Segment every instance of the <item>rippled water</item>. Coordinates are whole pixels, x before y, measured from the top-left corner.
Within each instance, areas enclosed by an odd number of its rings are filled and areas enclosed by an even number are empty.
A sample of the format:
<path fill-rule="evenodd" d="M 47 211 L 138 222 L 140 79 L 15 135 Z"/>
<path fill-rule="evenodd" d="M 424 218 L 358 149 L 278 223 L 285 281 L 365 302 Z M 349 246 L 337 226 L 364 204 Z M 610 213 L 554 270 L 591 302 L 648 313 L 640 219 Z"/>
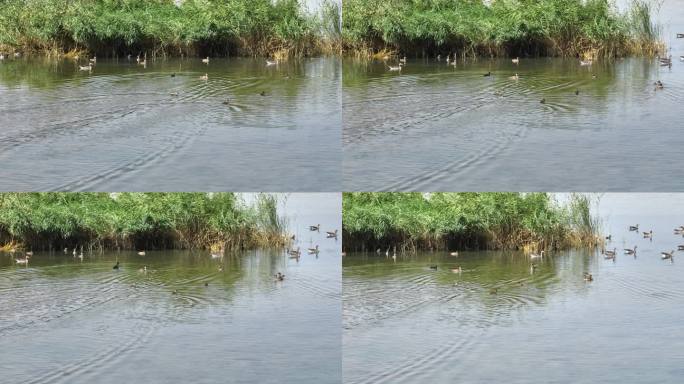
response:
<path fill-rule="evenodd" d="M 320 244 L 320 255 L 303 255 L 299 261 L 287 257 L 282 250 L 260 250 L 228 254 L 222 259 L 214 259 L 206 252 L 150 251 L 143 257 L 131 252 L 86 254 L 82 262 L 69 255 L 36 252 L 28 266 L 16 265 L 11 255 L 0 253 L 0 367 L 3 383 L 112 383 L 135 382 L 166 383 L 170 382 L 221 383 L 264 382 L 339 383 L 341 379 L 340 262 L 340 241 L 325 238 L 325 233 L 311 232 L 304 225 L 320 222 L 325 229 L 339 228 L 339 198 L 331 197 L 322 203 L 321 198 L 293 196 L 288 202 L 291 215 L 297 219 L 291 224 L 302 248 Z M 277 283 L 272 276 L 277 272 L 285 273 L 285 280 Z M 111 268 L 117 258 L 123 264 L 120 271 Z M 146 265 L 147 272 L 140 271 Z"/>
<path fill-rule="evenodd" d="M 212 59 L 208 66 L 197 59 L 148 61 L 147 68 L 137 65 L 135 61 L 99 59 L 92 72 L 79 71 L 74 61 L 55 61 L 30 58 L 5 60 L 0 63 L 0 174 L 3 190 L 165 190 L 298 191 L 302 190 L 335 191 L 340 189 L 339 165 L 341 161 L 340 138 L 340 66 L 338 58 L 322 58 L 294 61 L 267 67 L 263 60 L 241 59 Z M 199 79 L 206 73 L 208 81 Z"/>
<path fill-rule="evenodd" d="M 684 138 L 680 133 L 681 120 L 680 107 L 684 99 L 684 63 L 678 59 L 684 52 L 684 39 L 675 39 L 676 32 L 684 33 L 684 7 L 671 1 L 663 7 L 663 35 L 673 57 L 673 68 L 661 67 L 656 60 L 636 58 L 596 63 L 590 67 L 580 67 L 578 60 L 521 58 L 519 66 L 507 60 L 459 61 L 456 67 L 446 65 L 444 61 L 410 59 L 402 72 L 390 72 L 382 62 L 362 63 L 347 59 L 343 64 L 343 115 L 344 190 L 401 190 L 424 191 L 430 190 L 641 191 L 683 191 L 684 183 L 680 176 Z M 660 79 L 666 88 L 656 91 L 653 83 Z M 511 79 L 517 72 L 519 80 Z"/>
<path fill-rule="evenodd" d="M 460 382 L 477 383 L 508 382 L 516 383 L 539 382 L 571 383 L 614 382 L 679 383 L 683 373 L 681 351 L 684 347 L 681 310 L 684 303 L 684 274 L 677 255 L 673 264 L 660 258 L 660 251 L 669 251 L 684 243 L 683 237 L 673 235 L 672 228 L 681 225 L 683 201 L 679 199 L 678 216 L 668 214 L 667 197 L 647 198 L 638 212 L 631 212 L 636 199 L 609 198 L 602 211 L 606 233 L 611 233 L 613 240 L 606 248 L 618 248 L 619 254 L 616 261 L 605 260 L 598 252 L 575 250 L 554 253 L 538 263 L 538 267 L 532 274 L 529 259 L 523 254 L 512 252 L 461 252 L 457 258 L 444 253 L 423 253 L 412 256 L 399 256 L 396 262 L 374 254 L 350 254 L 343 259 L 343 373 L 346 383 Z M 640 224 L 640 229 L 655 231 L 652 242 L 627 228 L 630 224 Z M 631 248 L 638 245 L 637 257 L 622 255 L 622 248 Z M 584 282 L 583 272 L 593 273 L 594 282 Z M 464 270 L 459 275 L 449 270 L 459 265 Z"/>

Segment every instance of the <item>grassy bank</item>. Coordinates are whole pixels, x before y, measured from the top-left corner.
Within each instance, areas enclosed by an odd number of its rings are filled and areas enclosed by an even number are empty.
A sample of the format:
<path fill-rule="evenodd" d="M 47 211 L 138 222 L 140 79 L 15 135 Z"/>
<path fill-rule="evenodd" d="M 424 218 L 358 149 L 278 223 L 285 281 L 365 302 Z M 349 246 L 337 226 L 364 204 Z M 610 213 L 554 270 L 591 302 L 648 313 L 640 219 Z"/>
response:
<path fill-rule="evenodd" d="M 531 250 L 594 246 L 600 241 L 596 221 L 590 214 L 590 197 L 574 194 L 568 203 L 562 205 L 554 201 L 550 195 L 542 193 L 525 194 L 513 193 L 434 193 L 427 198 L 418 193 L 345 193 L 343 199 L 343 244 L 347 251 L 372 251 L 378 248 L 385 249 L 391 246 L 397 246 L 398 250 L 520 249 Z"/>
<path fill-rule="evenodd" d="M 247 205 L 237 196 L 231 193 L 122 193 L 118 194 L 96 193 L 0 193 L 0 244 L 7 248 L 19 246 L 25 249 L 42 250 L 58 250 L 76 247 L 107 249 L 218 248 L 222 246 L 229 249 L 285 245 L 285 223 L 277 214 L 277 198 L 271 195 L 260 195 L 254 204 Z"/>
<path fill-rule="evenodd" d="M 338 20 L 333 17 L 340 12 L 335 3 L 324 3 L 319 12 L 307 12 L 298 0 L 70 0 L 2 0 L 0 8 L 0 51 L 9 52 L 19 51 L 23 52 L 32 51 L 46 52 L 54 55 L 86 53 L 102 56 L 124 56 L 128 54 L 221 56 L 225 55 L 272 56 L 283 58 L 290 56 L 307 56 L 334 50 L 340 46 Z"/>
<path fill-rule="evenodd" d="M 476 56 L 558 56 L 594 58 L 633 55 L 652 55 L 662 47 L 659 41 L 659 27 L 651 21 L 659 6 L 647 0 L 633 0 L 628 10 L 620 12 L 611 0 L 493 0 L 489 1 L 471 0 L 344 0 L 343 5 L 343 38 L 346 50 L 351 54 L 369 57 L 394 53 L 418 57 L 453 54 L 463 57 Z"/>

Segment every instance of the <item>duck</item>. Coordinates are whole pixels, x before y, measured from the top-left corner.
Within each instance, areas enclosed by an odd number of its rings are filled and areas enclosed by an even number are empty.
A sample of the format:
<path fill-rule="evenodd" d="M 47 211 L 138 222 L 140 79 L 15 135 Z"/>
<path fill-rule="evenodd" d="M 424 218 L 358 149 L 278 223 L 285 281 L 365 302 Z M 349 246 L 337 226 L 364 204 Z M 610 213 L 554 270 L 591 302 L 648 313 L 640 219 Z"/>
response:
<path fill-rule="evenodd" d="M 639 224 L 638 224 L 634 226 L 630 225 L 629 227 L 629 231 L 634 231 L 638 232 L 639 230 Z"/>
<path fill-rule="evenodd" d="M 146 275 L 147 271 L 147 267 L 145 266 L 141 268 L 137 271 L 140 273 L 145 273 Z"/>
<path fill-rule="evenodd" d="M 224 272 L 224 270 L 223 266 L 219 266 L 218 269 L 219 272 Z"/>
<path fill-rule="evenodd" d="M 433 270 L 437 270 L 438 268 L 438 266 L 436 265 L 431 265 L 430 264 L 429 269 Z"/>
<path fill-rule="evenodd" d="M 610 250 L 603 250 L 602 253 L 607 256 L 609 257 L 613 257 L 616 256 L 616 249 L 615 247 L 612 251 Z"/>
<path fill-rule="evenodd" d="M 579 89 L 576 89 L 575 94 L 575 95 L 579 95 L 580 93 Z"/>
<path fill-rule="evenodd" d="M 226 98 L 222 103 L 224 105 L 230 105 L 230 99 Z"/>
<path fill-rule="evenodd" d="M 484 77 L 491 77 L 492 73 L 491 75 L 491 71 L 487 72 L 487 73 L 482 76 Z"/>
<path fill-rule="evenodd" d="M 170 76 L 170 77 L 175 78 L 176 77 L 176 73 L 172 73 Z"/>
<path fill-rule="evenodd" d="M 389 71 L 401 71 L 403 66 L 403 63 L 400 63 L 396 66 L 389 65 L 387 66 Z"/>
<path fill-rule="evenodd" d="M 643 232 L 643 238 L 652 238 L 652 230 L 648 231 L 650 232 Z"/>
<path fill-rule="evenodd" d="M 489 290 L 489 294 L 494 295 L 498 294 L 498 288 L 492 288 Z"/>
<path fill-rule="evenodd" d="M 97 58 L 95 55 L 93 58 L 89 59 L 89 62 L 93 64 L 96 64 L 97 60 Z"/>
<path fill-rule="evenodd" d="M 547 99 L 543 98 L 540 100 L 540 104 L 546 104 L 546 100 Z"/>
<path fill-rule="evenodd" d="M 654 83 L 656 89 L 664 89 L 664 84 L 659 80 Z"/>
<path fill-rule="evenodd" d="M 680 61 L 684 61 L 684 56 L 680 56 Z"/>
<path fill-rule="evenodd" d="M 289 250 L 288 249 L 287 254 L 294 256 L 299 256 L 301 253 L 299 246 L 297 249 L 293 250 Z"/>
<path fill-rule="evenodd" d="M 144 251 L 139 251 L 138 250 L 137 255 L 141 256 L 145 256 L 146 254 L 147 253 L 143 250 Z"/>
<path fill-rule="evenodd" d="M 637 251 L 637 246 L 635 245 L 633 249 L 624 249 L 624 254 L 631 255 L 636 255 Z"/>
<path fill-rule="evenodd" d="M 285 275 L 279 272 L 277 272 L 274 276 L 277 281 L 283 281 L 285 277 Z"/>
<path fill-rule="evenodd" d="M 461 266 L 456 266 L 458 267 L 452 268 L 449 270 L 453 273 L 458 273 L 458 274 L 462 273 L 462 269 Z"/>
<path fill-rule="evenodd" d="M 206 281 L 204 284 L 205 287 L 208 287 L 209 285 L 208 281 L 207 283 Z"/>
<path fill-rule="evenodd" d="M 168 94 L 171 96 L 177 96 L 180 94 L 177 92 L 172 92 Z"/>
<path fill-rule="evenodd" d="M 307 250 L 309 254 L 318 254 L 319 252 L 319 245 L 316 245 L 315 248 L 308 248 Z"/>
<path fill-rule="evenodd" d="M 200 78 L 199 79 L 203 81 L 208 81 L 208 75 L 206 72 L 204 75 L 200 76 Z"/>
<path fill-rule="evenodd" d="M 449 255 L 453 257 L 458 257 L 459 255 L 460 254 L 456 251 L 452 252 L 450 252 Z"/>
<path fill-rule="evenodd" d="M 16 263 L 19 264 L 28 264 L 29 260 L 29 259 L 31 256 L 27 254 L 24 258 L 19 258 L 15 259 Z"/>
<path fill-rule="evenodd" d="M 142 60 L 138 60 L 138 64 L 143 66 L 146 67 L 147 61 L 146 57 Z"/>
<path fill-rule="evenodd" d="M 585 272 L 584 275 L 584 280 L 588 282 L 589 282 L 593 281 L 593 277 L 592 274 Z"/>
<path fill-rule="evenodd" d="M 210 64 L 209 63 L 210 59 L 211 58 L 207 57 L 203 59 L 202 58 L 202 63 Z"/>
<path fill-rule="evenodd" d="M 519 75 L 517 73 L 513 76 L 509 77 L 510 80 L 517 80 L 515 81 L 519 80 Z"/>
<path fill-rule="evenodd" d="M 520 61 L 519 57 L 514 58 L 516 59 L 512 59 L 512 63 L 515 64 L 519 64 L 520 62 Z"/>
<path fill-rule="evenodd" d="M 675 250 L 673 250 L 669 252 L 662 251 L 664 252 L 661 252 L 661 256 L 663 260 L 668 259 L 672 259 L 674 255 Z"/>
<path fill-rule="evenodd" d="M 594 63 L 593 62 L 592 60 L 580 60 L 580 66 L 590 66 Z"/>
<path fill-rule="evenodd" d="M 679 40 L 679 38 L 684 38 L 684 33 L 677 33 L 676 36 Z"/>
<path fill-rule="evenodd" d="M 267 96 L 267 95 L 266 91 L 261 91 L 260 94 L 260 96 Z"/>
<path fill-rule="evenodd" d="M 276 60 L 268 60 L 267 58 L 266 63 L 266 65 L 269 66 L 277 65 L 278 63 L 278 61 Z"/>
<path fill-rule="evenodd" d="M 612 235 L 609 235 L 604 238 L 608 241 L 611 241 L 612 239 Z"/>
<path fill-rule="evenodd" d="M 680 251 L 684 250 L 684 245 L 678 245 L 678 250 Z"/>
<path fill-rule="evenodd" d="M 114 271 L 115 270 L 118 270 L 120 267 L 120 262 L 118 261 L 117 260 L 116 265 L 113 266 Z"/>
<path fill-rule="evenodd" d="M 310 225 L 309 228 L 310 231 L 319 231 L 320 229 L 320 224 L 316 224 L 318 225 Z"/>
<path fill-rule="evenodd" d="M 21 53 L 19 52 L 15 52 L 14 55 L 15 58 L 17 58 L 21 57 Z"/>
<path fill-rule="evenodd" d="M 80 66 L 79 64 L 79 70 L 82 71 L 92 71 L 93 66 L 91 65 L 93 64 L 90 64 L 86 66 Z"/>
<path fill-rule="evenodd" d="M 222 257 L 221 253 L 211 253 L 211 258 L 214 259 L 218 259 Z"/>
<path fill-rule="evenodd" d="M 337 228 L 336 230 L 332 231 L 326 231 L 326 237 L 329 238 L 337 238 L 338 232 Z"/>
<path fill-rule="evenodd" d="M 530 253 L 529 257 L 532 259 L 539 259 L 543 258 L 544 254 L 544 252 L 543 250 L 539 253 L 541 254 L 531 253 Z"/>
<path fill-rule="evenodd" d="M 0 60 L 4 60 L 5 59 L 5 55 L 1 53 L 0 54 Z"/>
<path fill-rule="evenodd" d="M 399 59 L 399 62 L 403 64 L 406 64 L 407 60 L 406 56 L 404 54 L 403 58 Z"/>

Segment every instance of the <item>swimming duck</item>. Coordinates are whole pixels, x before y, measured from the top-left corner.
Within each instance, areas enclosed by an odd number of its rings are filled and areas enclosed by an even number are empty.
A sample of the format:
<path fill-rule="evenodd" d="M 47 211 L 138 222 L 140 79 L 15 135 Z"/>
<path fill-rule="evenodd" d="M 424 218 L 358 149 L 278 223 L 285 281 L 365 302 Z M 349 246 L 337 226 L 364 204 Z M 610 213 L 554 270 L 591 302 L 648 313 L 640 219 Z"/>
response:
<path fill-rule="evenodd" d="M 21 55 L 21 53 L 19 52 L 15 52 L 14 55 L 15 58 L 19 58 Z"/>
<path fill-rule="evenodd" d="M 205 73 L 204 75 L 200 76 L 200 78 L 199 79 L 203 81 L 208 81 L 208 74 Z"/>
<path fill-rule="evenodd" d="M 224 270 L 223 266 L 219 266 L 218 269 L 219 272 L 224 272 Z"/>
<path fill-rule="evenodd" d="M 261 91 L 260 94 L 260 96 L 267 96 L 267 95 L 266 91 Z"/>
<path fill-rule="evenodd" d="M 208 281 L 207 283 L 206 281 L 204 284 L 205 287 L 208 287 L 209 285 Z"/>
<path fill-rule="evenodd" d="M 584 61 L 585 60 L 580 60 L 580 66 L 590 66 L 594 63 L 593 62 L 592 60 L 588 60 Z"/>
<path fill-rule="evenodd" d="M 176 73 L 172 73 L 170 76 L 170 77 L 175 78 L 176 77 Z"/>
<path fill-rule="evenodd" d="M 218 259 L 222 257 L 222 254 L 220 253 L 211 253 L 211 258 L 214 259 Z"/>
<path fill-rule="evenodd" d="M 286 252 L 290 255 L 295 256 L 299 256 L 301 253 L 299 246 L 296 250 L 289 250 Z"/>
<path fill-rule="evenodd" d="M 457 252 L 450 252 L 449 255 L 453 257 L 458 257 L 459 255 L 459 253 Z"/>
<path fill-rule="evenodd" d="M 437 270 L 438 268 L 438 266 L 436 265 L 431 265 L 430 264 L 429 269 L 433 270 Z"/>
<path fill-rule="evenodd" d="M 272 61 L 267 59 L 266 61 L 266 65 L 269 66 L 275 65 L 279 63 L 278 62 L 277 60 Z"/>
<path fill-rule="evenodd" d="M 489 291 L 490 294 L 492 295 L 496 295 L 498 292 L 498 288 L 491 288 Z"/>
<path fill-rule="evenodd" d="M 180 94 L 177 92 L 172 92 L 168 94 L 171 96 L 177 96 Z"/>
<path fill-rule="evenodd" d="M 146 252 L 144 251 L 138 251 L 137 254 L 141 256 L 145 256 L 146 254 Z"/>
<path fill-rule="evenodd" d="M 5 59 L 5 55 L 1 53 L 0 54 L 0 60 L 4 60 Z"/>
<path fill-rule="evenodd" d="M 576 89 L 575 94 L 575 95 L 579 95 L 580 93 L 579 89 Z"/>
<path fill-rule="evenodd" d="M 532 253 L 530 253 L 529 257 L 532 259 L 539 259 L 543 258 L 544 254 L 544 251 L 541 251 L 540 254 Z"/>
<path fill-rule="evenodd" d="M 516 59 L 512 59 L 512 63 L 515 64 L 519 64 L 520 62 L 520 61 L 519 57 L 514 58 Z"/>
<path fill-rule="evenodd" d="M 389 71 L 401 71 L 403 66 L 403 63 L 400 63 L 396 66 L 389 65 L 387 66 Z"/>
<path fill-rule="evenodd" d="M 612 239 L 612 235 L 609 235 L 604 238 L 608 241 L 611 241 Z"/>
<path fill-rule="evenodd" d="M 546 102 L 545 98 L 542 98 L 540 101 L 541 104 L 545 104 Z"/>
<path fill-rule="evenodd" d="M 285 275 L 279 272 L 277 272 L 274 276 L 277 281 L 283 281 L 285 277 Z"/>
<path fill-rule="evenodd" d="M 678 245 L 678 250 L 684 250 L 684 245 Z"/>
<path fill-rule="evenodd" d="M 656 89 L 662 89 L 664 88 L 664 84 L 659 80 L 654 83 Z"/>
<path fill-rule="evenodd" d="M 333 231 L 326 231 L 326 237 L 329 238 L 337 238 L 338 232 L 338 230 L 336 229 Z"/>
<path fill-rule="evenodd" d="M 320 229 L 320 224 L 316 224 L 318 225 L 310 225 L 309 228 L 310 231 L 319 231 Z"/>
<path fill-rule="evenodd" d="M 635 245 L 633 249 L 624 249 L 624 254 L 631 255 L 636 255 L 637 251 L 637 246 Z"/>
<path fill-rule="evenodd" d="M 89 66 L 80 66 L 79 64 L 79 70 L 82 71 L 92 71 L 92 66 L 93 68 L 92 64 L 87 65 Z"/>
<path fill-rule="evenodd" d="M 309 254 L 318 254 L 319 252 L 319 246 L 317 245 L 316 244 L 315 248 L 308 248 L 307 250 Z"/>
<path fill-rule="evenodd" d="M 93 58 L 89 59 L 89 62 L 93 64 L 96 64 L 97 60 L 97 58 L 95 55 Z"/>
<path fill-rule="evenodd" d="M 674 250 L 673 250 L 669 252 L 661 252 L 661 255 L 663 260 L 668 259 L 672 259 L 674 255 Z"/>
<path fill-rule="evenodd" d="M 684 33 L 677 33 L 676 37 L 679 39 L 680 38 L 684 38 Z"/>
<path fill-rule="evenodd" d="M 593 281 L 593 277 L 592 274 L 585 272 L 584 275 L 584 280 L 588 282 L 589 282 Z"/>
<path fill-rule="evenodd" d="M 406 64 L 407 60 L 406 56 L 403 56 L 403 58 L 399 59 L 399 62 L 403 64 Z"/>
<path fill-rule="evenodd" d="M 509 79 L 513 80 L 517 80 L 515 81 L 519 80 L 519 76 L 517 73 L 513 76 L 509 77 Z"/>
<path fill-rule="evenodd" d="M 147 271 L 147 267 L 145 265 L 144 267 L 139 269 L 138 272 L 141 273 L 145 273 L 146 275 Z"/>
<path fill-rule="evenodd" d="M 16 263 L 19 264 L 28 264 L 30 256 L 31 255 L 27 255 L 23 258 L 19 258 L 15 259 Z"/>
<path fill-rule="evenodd" d="M 117 260 L 116 265 L 113 266 L 113 269 L 118 270 L 120 266 L 120 262 L 118 261 Z"/>
<path fill-rule="evenodd" d="M 459 266 L 456 267 L 449 270 L 453 273 L 458 273 L 458 274 L 462 273 L 462 268 Z"/>
<path fill-rule="evenodd" d="M 616 255 L 616 248 L 613 249 L 615 250 L 603 250 L 602 253 L 607 256 L 610 257 L 615 257 Z"/>
<path fill-rule="evenodd" d="M 629 226 L 629 231 L 634 231 L 638 232 L 639 230 L 639 226 L 638 224 L 634 226 L 629 225 L 631 226 Z"/>
<path fill-rule="evenodd" d="M 643 232 L 643 238 L 650 238 L 648 239 L 652 238 L 652 230 L 648 231 L 650 232 Z"/>
<path fill-rule="evenodd" d="M 684 61 L 684 56 L 680 56 L 680 61 Z"/>
<path fill-rule="evenodd" d="M 230 99 L 226 98 L 228 99 L 226 99 L 221 103 L 224 105 L 230 105 Z"/>
<path fill-rule="evenodd" d="M 202 63 L 210 64 L 209 63 L 210 59 L 211 58 L 207 57 L 203 59 L 202 58 Z"/>
<path fill-rule="evenodd" d="M 492 75 L 490 70 L 489 72 L 483 75 L 483 77 L 490 77 Z"/>

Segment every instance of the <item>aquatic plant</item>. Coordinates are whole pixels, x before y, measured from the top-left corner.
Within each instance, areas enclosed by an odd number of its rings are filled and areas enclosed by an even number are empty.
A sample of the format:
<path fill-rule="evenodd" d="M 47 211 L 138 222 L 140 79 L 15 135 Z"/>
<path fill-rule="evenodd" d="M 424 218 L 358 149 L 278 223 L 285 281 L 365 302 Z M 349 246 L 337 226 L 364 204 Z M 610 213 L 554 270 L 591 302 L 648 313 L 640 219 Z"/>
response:
<path fill-rule="evenodd" d="M 298 56 L 315 54 L 324 39 L 319 28 L 322 23 L 318 14 L 307 11 L 297 0 L 102 0 L 3 0 L 0 9 L 0 50 L 44 51 L 58 54 L 88 52 L 102 56 L 120 56 L 143 53 L 154 55 L 174 54 L 179 55 L 273 55 L 277 53 Z"/>
<path fill-rule="evenodd" d="M 633 0 L 630 9 L 621 13 L 611 0 L 499 0 L 483 1 L 461 0 L 401 0 L 388 2 L 383 0 L 348 0 L 343 2 L 343 37 L 346 51 L 359 56 L 370 56 L 379 51 L 398 51 L 415 56 L 455 54 L 462 57 L 482 55 L 491 56 L 592 56 L 608 57 L 655 52 L 659 47 L 659 30 L 652 22 L 654 7 L 648 0 Z"/>
<path fill-rule="evenodd" d="M 343 244 L 347 250 L 367 250 L 384 249 L 396 245 L 400 250 L 437 249 L 555 249 L 576 246 L 595 246 L 599 240 L 597 225 L 590 212 L 590 196 L 573 195 L 568 203 L 561 204 L 553 200 L 551 195 L 543 193 L 437 193 L 426 195 L 415 193 L 345 193 L 343 199 Z"/>
<path fill-rule="evenodd" d="M 208 248 L 224 246 L 228 248 L 248 248 L 262 246 L 279 246 L 285 244 L 285 220 L 277 214 L 277 197 L 268 194 L 259 195 L 254 204 L 247 205 L 239 197 L 231 193 L 57 193 L 0 193 L 0 244 L 19 244 L 32 249 L 54 250 L 81 245 L 91 248 L 131 249 L 178 248 Z"/>

